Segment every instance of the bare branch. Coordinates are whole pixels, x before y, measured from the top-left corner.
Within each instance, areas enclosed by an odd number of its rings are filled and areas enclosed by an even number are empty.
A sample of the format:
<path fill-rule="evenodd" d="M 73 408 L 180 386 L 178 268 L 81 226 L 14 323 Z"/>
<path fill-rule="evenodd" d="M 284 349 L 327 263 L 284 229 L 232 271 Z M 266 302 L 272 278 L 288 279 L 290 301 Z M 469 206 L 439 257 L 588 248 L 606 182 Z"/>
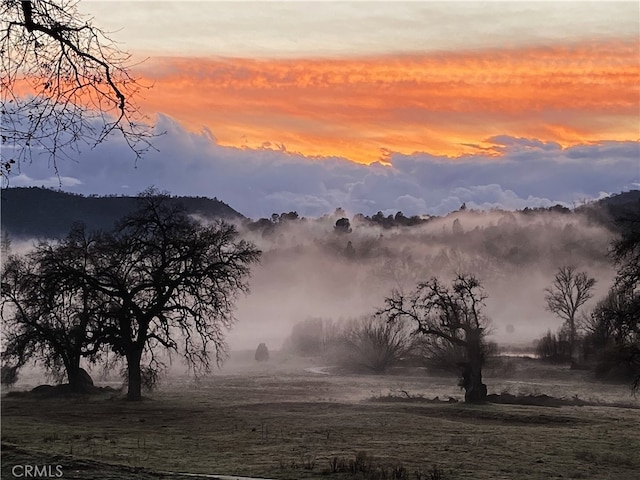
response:
<path fill-rule="evenodd" d="M 7 182 L 13 165 L 33 161 L 34 154 L 45 155 L 57 174 L 57 160 L 79 150 L 82 144 L 93 147 L 104 141 L 111 133 L 118 132 L 137 159 L 152 147 L 151 142 L 155 135 L 134 101 L 144 87 L 130 73 L 130 55 L 120 50 L 106 34 L 79 13 L 77 0 L 35 0 L 31 1 L 3 0 L 0 13 L 3 20 L 0 35 L 2 107 L 1 114 L 2 149 L 1 174 Z"/>

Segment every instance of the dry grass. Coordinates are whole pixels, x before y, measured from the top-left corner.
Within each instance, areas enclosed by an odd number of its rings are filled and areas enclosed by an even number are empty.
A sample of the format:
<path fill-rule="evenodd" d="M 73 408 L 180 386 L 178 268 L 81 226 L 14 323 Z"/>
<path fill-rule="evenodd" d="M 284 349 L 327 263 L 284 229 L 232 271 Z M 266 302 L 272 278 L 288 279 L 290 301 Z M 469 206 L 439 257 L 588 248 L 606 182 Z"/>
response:
<path fill-rule="evenodd" d="M 434 467 L 448 479 L 545 479 L 554 478 L 633 479 L 640 470 L 640 413 L 634 409 L 603 407 L 550 407 L 499 405 L 470 406 L 461 403 L 443 404 L 369 401 L 372 396 L 382 396 L 401 390 L 430 397 L 461 396 L 454 379 L 416 376 L 331 376 L 315 375 L 276 360 L 267 365 L 243 364 L 196 384 L 178 378 L 142 402 L 132 403 L 117 397 L 35 399 L 27 397 L 5 397 L 2 402 L 2 442 L 19 447 L 2 455 L 3 478 L 13 478 L 6 472 L 24 456 L 49 462 L 56 455 L 99 462 L 85 473 L 67 474 L 64 478 L 97 478 L 95 473 L 120 472 L 112 478 L 154 478 L 154 472 L 164 471 L 253 476 L 284 479 L 322 478 L 383 478 L 345 472 L 331 473 L 332 462 L 354 460 L 359 452 L 365 452 L 373 470 L 390 478 L 399 465 L 406 471 L 406 478 L 430 478 Z M 628 402 L 638 404 L 623 387 L 590 385 L 590 391 L 598 398 L 619 401 L 625 390 Z M 584 394 L 584 380 L 567 371 L 564 380 L 564 395 Z M 539 391 L 546 394 L 544 378 L 529 379 Z M 550 390 L 557 389 L 557 377 L 547 383 Z"/>

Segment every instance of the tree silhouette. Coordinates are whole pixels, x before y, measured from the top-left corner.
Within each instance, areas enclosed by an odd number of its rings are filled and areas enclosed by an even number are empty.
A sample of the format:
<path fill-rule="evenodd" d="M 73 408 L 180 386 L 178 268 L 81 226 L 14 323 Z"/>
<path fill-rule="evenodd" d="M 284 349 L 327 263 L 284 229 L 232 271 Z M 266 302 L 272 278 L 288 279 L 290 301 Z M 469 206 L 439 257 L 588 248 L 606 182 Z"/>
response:
<path fill-rule="evenodd" d="M 168 197 L 151 190 L 142 195 L 140 209 L 124 218 L 113 232 L 101 235 L 94 253 L 91 275 L 85 275 L 85 279 L 95 291 L 109 298 L 109 304 L 103 315 L 107 324 L 106 339 L 115 352 L 126 359 L 128 371 L 128 399 L 135 400 L 141 399 L 141 362 L 146 355 L 153 364 L 158 348 L 181 353 L 192 367 L 206 371 L 210 368 L 210 356 L 213 350 L 217 364 L 221 363 L 226 353 L 225 331 L 234 324 L 233 310 L 237 294 L 249 291 L 245 278 L 250 274 L 249 266 L 258 260 L 260 253 L 253 245 L 237 238 L 238 234 L 234 226 L 221 222 L 210 225 L 202 225 L 189 218 L 181 207 L 167 204 Z"/>
<path fill-rule="evenodd" d="M 634 315 L 637 320 L 640 316 L 640 294 L 637 293 L 640 288 L 640 208 L 640 202 L 638 202 L 634 208 L 629 209 L 629 212 L 621 215 L 616 220 L 622 234 L 613 242 L 613 254 L 615 262 L 618 267 L 616 279 L 616 288 L 635 293 L 632 304 L 629 307 L 630 312 Z"/>
<path fill-rule="evenodd" d="M 59 243 L 41 241 L 33 251 L 24 256 L 10 256 L 3 267 L 2 278 L 2 305 L 1 314 L 4 325 L 5 344 L 2 355 L 3 363 L 17 369 L 34 360 L 42 363 L 47 370 L 60 378 L 65 372 L 72 391 L 82 391 L 87 386 L 79 363 L 85 358 L 94 363 L 100 356 L 104 339 L 98 313 L 105 306 L 100 303 L 105 300 L 88 286 L 84 274 L 88 273 L 88 259 L 92 246 L 92 241 L 81 226 L 75 226 L 67 237 Z M 70 276 L 65 273 L 70 269 L 82 274 Z"/>
<path fill-rule="evenodd" d="M 104 31 L 93 25 L 92 20 L 78 12 L 78 0 L 35 0 L 31 1 L 3 0 L 0 9 L 1 24 L 0 31 L 0 85 L 2 93 L 1 124 L 2 146 L 0 173 L 7 180 L 13 165 L 22 161 L 32 161 L 35 153 L 46 155 L 57 172 L 57 158 L 79 149 L 80 144 L 97 145 L 113 132 L 119 132 L 137 158 L 149 148 L 153 134 L 150 126 L 145 123 L 134 100 L 143 86 L 130 74 L 131 60 L 130 55 L 120 50 Z"/>
<path fill-rule="evenodd" d="M 621 229 L 621 235 L 613 244 L 613 253 L 618 269 L 614 289 L 626 293 L 626 301 L 620 313 L 623 318 L 620 322 L 628 333 L 628 362 L 633 372 L 633 380 L 632 387 L 634 392 L 638 392 L 640 388 L 640 211 L 637 207 L 638 203 L 616 220 Z"/>
<path fill-rule="evenodd" d="M 335 232 L 340 234 L 344 234 L 351 233 L 352 231 L 349 219 L 345 217 L 338 219 L 335 224 L 334 229 Z"/>
<path fill-rule="evenodd" d="M 545 299 L 547 304 L 547 310 L 555 314 L 560 318 L 565 321 L 569 334 L 569 357 L 573 358 L 575 347 L 577 331 L 576 315 L 581 306 L 593 296 L 592 290 L 596 282 L 594 278 L 590 277 L 584 272 L 577 272 L 575 267 L 571 266 L 564 266 L 559 268 L 554 278 L 552 286 L 546 289 Z"/>
<path fill-rule="evenodd" d="M 419 283 L 415 290 L 407 296 L 396 290 L 385 301 L 386 306 L 377 313 L 386 317 L 389 322 L 407 320 L 415 325 L 415 333 L 424 336 L 425 341 L 433 342 L 435 346 L 440 343 L 450 346 L 461 347 L 465 357 L 457 364 L 461 371 L 460 385 L 465 391 L 465 402 L 478 403 L 486 400 L 487 388 L 482 382 L 482 368 L 485 362 L 487 344 L 485 340 L 489 321 L 482 311 L 486 297 L 479 280 L 472 275 L 458 274 L 450 287 L 443 285 L 441 281 L 435 277 L 427 282 Z"/>

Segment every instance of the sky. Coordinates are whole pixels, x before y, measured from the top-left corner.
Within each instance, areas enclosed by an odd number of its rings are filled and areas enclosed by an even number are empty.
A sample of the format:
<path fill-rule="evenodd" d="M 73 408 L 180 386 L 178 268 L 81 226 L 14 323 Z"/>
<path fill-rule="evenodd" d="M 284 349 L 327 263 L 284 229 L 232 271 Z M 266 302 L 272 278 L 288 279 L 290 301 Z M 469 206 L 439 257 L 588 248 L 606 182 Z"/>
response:
<path fill-rule="evenodd" d="M 583 1 L 495 2 L 356 2 L 82 1 L 79 7 L 132 54 L 133 71 L 143 84 L 154 85 L 137 102 L 162 135 L 154 141 L 156 149 L 136 162 L 118 137 L 82 154 L 78 161 L 59 162 L 59 179 L 45 161 L 24 165 L 11 180 L 11 185 L 44 185 L 85 194 L 134 194 L 151 185 L 175 194 L 215 196 L 252 218 L 293 210 L 305 216 L 319 216 L 341 207 L 351 213 L 444 214 L 461 206 L 514 209 L 562 204 L 569 205 L 640 187 L 640 4 L 633 2 Z"/>

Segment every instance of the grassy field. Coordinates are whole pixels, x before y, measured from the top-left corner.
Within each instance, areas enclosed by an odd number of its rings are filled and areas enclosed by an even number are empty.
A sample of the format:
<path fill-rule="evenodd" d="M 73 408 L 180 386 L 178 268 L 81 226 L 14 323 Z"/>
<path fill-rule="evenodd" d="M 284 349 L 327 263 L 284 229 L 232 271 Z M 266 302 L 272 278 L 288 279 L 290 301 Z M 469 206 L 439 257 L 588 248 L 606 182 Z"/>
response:
<path fill-rule="evenodd" d="M 323 375 L 304 370 L 312 364 L 277 357 L 265 365 L 233 356 L 226 369 L 214 376 L 198 381 L 175 377 L 167 380 L 161 389 L 139 403 L 126 402 L 121 395 L 40 399 L 27 396 L 5 396 L 2 400 L 2 479 L 14 478 L 11 471 L 16 464 L 62 464 L 65 478 L 91 479 L 180 478 L 163 472 L 236 475 L 283 479 L 327 478 L 344 479 L 515 479 L 524 478 L 637 479 L 640 471 L 640 402 L 631 396 L 627 386 L 590 383 L 585 372 L 573 372 L 564 367 L 541 367 L 536 363 L 520 362 L 502 377 L 486 376 L 490 393 L 545 394 L 605 402 L 625 402 L 630 408 L 603 406 L 575 406 L 553 407 L 491 404 L 476 406 L 454 403 L 431 403 L 416 401 L 419 397 L 462 398 L 454 378 L 429 377 L 412 371 L 381 376 Z"/>

